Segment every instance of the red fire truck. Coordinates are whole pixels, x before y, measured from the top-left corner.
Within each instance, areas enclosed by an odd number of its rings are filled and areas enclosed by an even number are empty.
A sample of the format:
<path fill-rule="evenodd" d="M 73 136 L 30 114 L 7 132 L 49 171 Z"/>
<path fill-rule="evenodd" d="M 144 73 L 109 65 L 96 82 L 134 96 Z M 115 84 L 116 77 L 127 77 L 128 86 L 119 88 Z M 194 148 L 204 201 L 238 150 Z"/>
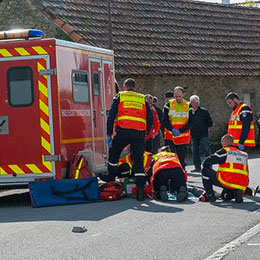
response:
<path fill-rule="evenodd" d="M 27 184 L 31 181 L 43 179 L 65 179 L 68 168 L 68 163 L 72 158 L 73 154 L 82 154 L 86 157 L 91 171 L 97 173 L 105 170 L 106 165 L 105 160 L 108 150 L 106 143 L 106 112 L 110 107 L 114 94 L 114 51 L 56 39 L 41 39 L 41 31 L 35 30 L 16 31 L 0 32 L 0 186 Z"/>

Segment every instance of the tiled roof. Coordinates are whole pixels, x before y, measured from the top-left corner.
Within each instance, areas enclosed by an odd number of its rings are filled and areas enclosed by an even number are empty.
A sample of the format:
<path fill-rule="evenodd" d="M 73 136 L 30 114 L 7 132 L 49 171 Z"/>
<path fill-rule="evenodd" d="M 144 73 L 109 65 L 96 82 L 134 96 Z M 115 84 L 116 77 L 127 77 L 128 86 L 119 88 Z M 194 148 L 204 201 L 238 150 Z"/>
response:
<path fill-rule="evenodd" d="M 162 74 L 185 75 L 260 75 L 260 9 L 182 0 L 111 0 L 111 6 L 113 45 L 117 74 Z M 108 48 L 108 21 L 107 0 L 34 0 L 34 2 L 40 4 L 43 11 L 55 20 L 58 25 L 70 25 L 77 40 L 91 45 Z"/>

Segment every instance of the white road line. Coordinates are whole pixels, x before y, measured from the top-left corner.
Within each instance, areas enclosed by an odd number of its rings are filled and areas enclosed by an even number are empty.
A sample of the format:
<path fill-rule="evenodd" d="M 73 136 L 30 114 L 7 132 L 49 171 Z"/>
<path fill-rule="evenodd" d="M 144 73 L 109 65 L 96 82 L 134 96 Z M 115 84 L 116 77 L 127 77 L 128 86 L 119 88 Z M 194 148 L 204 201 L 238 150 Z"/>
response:
<path fill-rule="evenodd" d="M 102 233 L 103 232 L 91 235 L 93 237 L 98 236 L 102 234 Z"/>
<path fill-rule="evenodd" d="M 260 246 L 260 243 L 249 243 L 246 245 L 251 246 Z"/>
<path fill-rule="evenodd" d="M 234 250 L 242 244 L 244 243 L 251 238 L 256 235 L 260 232 L 260 223 L 255 226 L 242 235 L 236 239 L 225 245 L 225 246 L 218 250 L 210 256 L 205 259 L 206 260 L 219 260 L 221 259 L 229 253 Z"/>

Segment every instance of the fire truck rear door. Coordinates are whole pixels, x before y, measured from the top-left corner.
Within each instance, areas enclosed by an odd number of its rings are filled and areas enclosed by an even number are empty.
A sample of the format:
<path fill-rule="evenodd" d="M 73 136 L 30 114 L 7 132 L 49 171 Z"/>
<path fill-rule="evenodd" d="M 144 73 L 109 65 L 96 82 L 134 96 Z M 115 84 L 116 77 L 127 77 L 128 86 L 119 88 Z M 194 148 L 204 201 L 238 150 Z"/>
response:
<path fill-rule="evenodd" d="M 91 97 L 92 117 L 93 121 L 92 128 L 93 155 L 95 171 L 99 171 L 97 170 L 105 167 L 104 155 L 105 153 L 105 146 L 104 130 L 105 132 L 104 117 L 101 111 L 104 111 L 104 94 L 102 86 L 102 77 L 103 73 L 101 65 L 101 59 L 96 57 L 89 58 L 90 64 L 90 69 Z"/>
<path fill-rule="evenodd" d="M 102 80 L 103 82 L 102 87 L 103 85 L 104 99 L 104 109 L 102 114 L 103 114 L 104 125 L 106 126 L 107 118 L 112 102 L 114 95 L 115 95 L 114 90 L 114 78 L 113 63 L 112 59 L 102 59 L 102 65 L 103 75 Z M 108 158 L 108 148 L 106 145 L 106 150 L 104 156 L 106 158 Z M 106 136 L 106 128 L 105 131 L 104 135 Z"/>
<path fill-rule="evenodd" d="M 0 108 L 0 169 L 0 185 L 14 183 L 27 183 L 36 179 L 46 178 L 55 176 L 55 164 L 50 159 L 54 153 L 53 132 L 51 100 L 50 76 L 40 75 L 40 71 L 49 69 L 49 55 L 34 55 L 36 56 L 12 57 L 6 57 L 0 58 Z"/>

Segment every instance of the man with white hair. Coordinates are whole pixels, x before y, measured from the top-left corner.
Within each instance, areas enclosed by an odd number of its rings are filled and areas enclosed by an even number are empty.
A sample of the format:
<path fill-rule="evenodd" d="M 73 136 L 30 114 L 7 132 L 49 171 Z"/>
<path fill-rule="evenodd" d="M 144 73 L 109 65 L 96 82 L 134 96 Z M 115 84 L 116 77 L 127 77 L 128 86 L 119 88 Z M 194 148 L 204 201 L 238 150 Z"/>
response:
<path fill-rule="evenodd" d="M 181 133 L 186 131 L 189 129 L 191 130 L 192 144 L 193 162 L 195 167 L 196 168 L 190 171 L 193 172 L 201 172 L 201 160 L 199 152 L 200 145 L 203 149 L 207 157 L 208 156 L 210 155 L 210 144 L 208 134 L 208 128 L 212 126 L 213 124 L 211 117 L 209 113 L 205 108 L 201 107 L 200 106 L 200 100 L 198 96 L 193 94 L 190 98 L 190 102 L 191 106 L 189 113 L 189 119 L 186 125 L 180 129 L 179 130 Z"/>

